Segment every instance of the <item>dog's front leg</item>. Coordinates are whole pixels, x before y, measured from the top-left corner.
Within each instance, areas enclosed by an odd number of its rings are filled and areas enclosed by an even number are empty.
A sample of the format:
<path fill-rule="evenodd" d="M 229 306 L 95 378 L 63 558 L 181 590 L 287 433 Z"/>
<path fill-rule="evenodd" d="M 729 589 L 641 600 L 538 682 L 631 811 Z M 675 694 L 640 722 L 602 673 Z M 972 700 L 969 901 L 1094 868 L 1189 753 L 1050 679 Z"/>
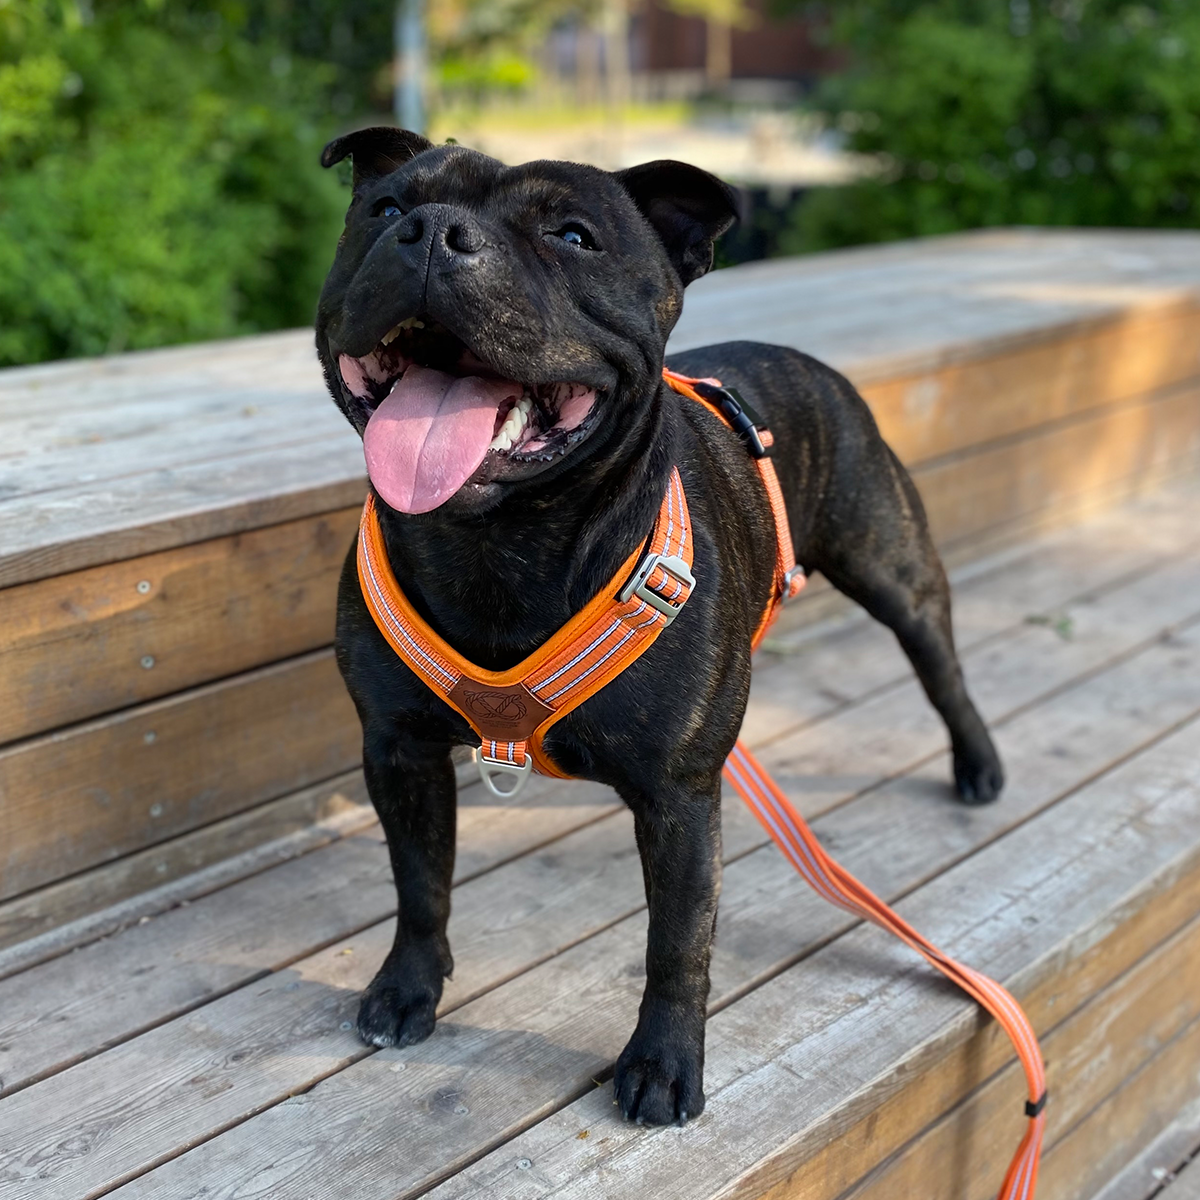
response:
<path fill-rule="evenodd" d="M 720 775 L 701 791 L 666 786 L 649 796 L 630 797 L 648 897 L 649 925 L 646 961 L 647 977 L 636 1030 L 618 1060 L 614 1080 L 615 1093 L 624 1116 L 639 1123 L 662 1124 L 684 1121 L 702 1112 L 706 1101 L 703 1090 L 704 1042 L 710 959 L 720 885 Z"/>
<path fill-rule="evenodd" d="M 456 786 L 449 745 L 420 743 L 389 730 L 364 735 L 364 772 L 370 796 L 385 832 L 398 895 L 397 926 L 392 950 L 362 998 L 356 1026 L 363 1041 L 376 1046 L 407 1045 L 421 1041 L 432 1033 L 444 979 L 454 968 L 446 933 L 455 852 Z"/>

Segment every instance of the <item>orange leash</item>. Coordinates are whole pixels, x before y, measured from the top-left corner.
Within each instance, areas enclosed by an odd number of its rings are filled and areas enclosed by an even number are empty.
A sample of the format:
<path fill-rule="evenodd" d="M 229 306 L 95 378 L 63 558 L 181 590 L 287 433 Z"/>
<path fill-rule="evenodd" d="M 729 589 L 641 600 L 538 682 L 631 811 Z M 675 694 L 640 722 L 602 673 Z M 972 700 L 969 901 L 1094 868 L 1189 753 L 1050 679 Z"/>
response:
<path fill-rule="evenodd" d="M 618 675 L 653 643 L 686 603 L 695 586 L 690 520 L 680 474 L 674 469 L 646 546 L 633 552 L 607 586 L 546 643 L 513 669 L 496 673 L 470 663 L 445 642 L 416 612 L 392 574 L 372 496 L 367 499 L 361 520 L 357 562 L 360 585 L 373 619 L 394 650 L 431 690 L 464 717 L 482 740 L 477 759 L 485 785 L 500 797 L 516 794 L 533 766 L 543 773 L 566 779 L 541 744 L 549 728 Z M 1029 1097 L 1024 1108 L 1030 1123 L 1008 1171 L 998 1200 L 1033 1200 L 1045 1127 L 1046 1086 L 1044 1065 L 1034 1030 L 1016 1000 L 1000 984 L 946 956 L 826 853 L 805 821 L 740 739 L 726 762 L 723 773 L 803 879 L 825 900 L 890 932 L 922 956 L 996 1018 L 1012 1042 L 1026 1074 Z M 773 587 L 751 645 L 757 647 L 785 601 L 804 587 L 805 573 L 796 565 L 785 504 L 770 456 L 773 443 L 769 430 L 737 392 L 713 379 L 694 379 L 663 369 L 664 380 L 675 391 L 704 406 L 737 433 L 756 462 L 774 516 L 777 548 Z M 497 787 L 496 779 L 507 775 L 513 784 L 506 792 Z"/>
<path fill-rule="evenodd" d="M 1024 1108 L 1030 1123 L 1008 1170 L 998 1200 L 1033 1200 L 1045 1127 L 1046 1080 L 1043 1060 L 1034 1029 L 1015 998 L 997 982 L 959 963 L 935 947 L 857 879 L 826 854 L 806 822 L 744 743 L 738 740 L 722 772 L 802 878 L 826 901 L 887 930 L 917 952 L 995 1017 L 1013 1043 L 1026 1075 L 1029 1097 Z M 747 444 L 756 459 L 775 517 L 777 538 L 776 595 L 756 633 L 754 645 L 758 644 L 786 598 L 803 586 L 803 575 L 794 591 L 783 583 L 795 569 L 793 548 L 782 493 L 769 457 L 756 455 L 752 438 Z M 664 370 L 664 378 L 674 390 L 703 404 L 726 424 L 736 429 L 727 405 L 715 405 L 697 388 L 728 393 L 716 379 L 693 379 Z M 765 450 L 770 451 L 769 432 L 760 426 L 758 442 Z M 748 408 L 735 391 L 733 397 L 739 408 Z"/>
<path fill-rule="evenodd" d="M 1024 1109 L 1031 1121 L 1007 1173 L 999 1200 L 1032 1200 L 1037 1178 L 1045 1121 L 1046 1088 L 1044 1066 L 1037 1039 L 1028 1018 L 1012 995 L 997 982 L 959 963 L 936 948 L 823 850 L 810 828 L 747 747 L 739 739 L 722 772 L 803 879 L 825 900 L 890 932 L 921 955 L 996 1018 L 1012 1042 L 1025 1071 L 1030 1099 Z"/>

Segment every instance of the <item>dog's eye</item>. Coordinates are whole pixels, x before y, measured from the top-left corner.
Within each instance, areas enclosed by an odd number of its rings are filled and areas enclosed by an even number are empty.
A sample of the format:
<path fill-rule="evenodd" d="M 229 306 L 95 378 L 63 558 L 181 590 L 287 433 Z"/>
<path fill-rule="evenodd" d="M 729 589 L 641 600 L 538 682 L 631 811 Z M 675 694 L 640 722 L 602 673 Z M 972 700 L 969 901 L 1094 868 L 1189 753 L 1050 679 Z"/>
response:
<path fill-rule="evenodd" d="M 572 222 L 559 230 L 554 235 L 571 245 L 590 250 L 596 250 L 597 247 L 589 231 L 581 225 Z"/>
<path fill-rule="evenodd" d="M 394 218 L 402 215 L 402 211 L 392 198 L 385 198 L 375 205 L 374 215 L 389 218 Z"/>

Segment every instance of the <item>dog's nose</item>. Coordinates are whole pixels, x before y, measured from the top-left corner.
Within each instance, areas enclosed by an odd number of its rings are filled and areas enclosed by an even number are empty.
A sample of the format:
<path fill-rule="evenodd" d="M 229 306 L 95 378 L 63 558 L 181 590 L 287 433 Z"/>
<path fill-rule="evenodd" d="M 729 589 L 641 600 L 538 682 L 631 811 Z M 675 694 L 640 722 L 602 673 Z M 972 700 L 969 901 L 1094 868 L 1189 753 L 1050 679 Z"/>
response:
<path fill-rule="evenodd" d="M 394 228 L 396 240 L 402 248 L 410 247 L 429 253 L 444 250 L 453 255 L 475 254 L 485 246 L 485 240 L 482 230 L 471 216 L 463 210 L 440 204 L 426 204 L 413 209 L 402 218 Z"/>

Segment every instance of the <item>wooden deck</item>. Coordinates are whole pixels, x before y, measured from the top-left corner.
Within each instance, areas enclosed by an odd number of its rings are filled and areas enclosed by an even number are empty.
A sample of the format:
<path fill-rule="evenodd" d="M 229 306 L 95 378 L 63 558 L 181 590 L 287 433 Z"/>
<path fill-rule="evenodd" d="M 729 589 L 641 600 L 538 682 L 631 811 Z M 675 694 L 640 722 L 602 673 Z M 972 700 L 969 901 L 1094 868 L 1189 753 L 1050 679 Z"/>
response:
<path fill-rule="evenodd" d="M 511 806 L 494 805 L 464 768 L 452 936 L 457 964 L 436 1036 L 410 1051 L 369 1052 L 351 1030 L 358 995 L 388 947 L 395 892 L 358 768 L 359 728 L 331 660 L 333 586 L 363 495 L 361 449 L 320 388 L 307 332 L 227 343 L 0 372 L 0 1200 L 175 1200 L 603 1197 L 990 1200 L 1021 1129 L 1021 1086 L 1004 1039 L 908 954 L 808 894 L 734 797 L 725 812 L 725 874 L 709 1027 L 708 1112 L 682 1131 L 624 1127 L 611 1107 L 610 1066 L 633 1026 L 644 967 L 642 884 L 628 814 L 604 788 L 536 779 Z M 936 942 L 1010 984 L 1044 1035 L 1053 1095 L 1041 1200 L 1186 1200 L 1200 1184 L 1200 910 L 1200 234 L 1000 231 L 721 271 L 693 288 L 673 348 L 745 336 L 799 345 L 848 372 L 918 481 L 956 584 L 956 626 L 969 681 L 1004 753 L 1011 783 L 999 805 L 972 811 L 952 801 L 944 734 L 889 635 L 814 583 L 761 653 L 744 734 L 833 851 Z"/>
<path fill-rule="evenodd" d="M 992 1196 L 1021 1123 L 1021 1086 L 1006 1043 L 966 1003 L 877 931 L 855 925 L 807 891 L 732 798 L 725 816 L 726 869 L 709 1025 L 708 1112 L 684 1130 L 646 1131 L 618 1120 L 606 1079 L 637 1011 L 645 931 L 640 876 L 628 815 L 601 787 L 537 780 L 516 808 L 492 807 L 478 785 L 466 786 L 452 932 L 458 966 L 432 1040 L 404 1051 L 369 1052 L 350 1029 L 357 997 L 389 946 L 393 898 L 384 846 L 373 823 L 225 887 L 215 887 L 82 948 L 26 966 L 20 945 L 0 959 L 0 1198 L 355 1197 L 773 1197 L 968 1200 Z M 1053 1097 L 1041 1198 L 1088 1200 L 1145 1151 L 1200 1089 L 1200 487 L 1177 485 L 1072 528 L 1040 536 L 957 574 L 957 619 L 969 681 L 995 731 L 1012 780 L 1000 804 L 968 810 L 950 798 L 944 736 L 889 636 L 860 616 L 840 617 L 781 638 L 759 664 L 745 734 L 837 855 L 949 951 L 1003 979 L 1024 1001 L 1044 1037 Z M 1120 1196 L 1144 1200 L 1200 1143 L 1194 1122 L 1166 1162 L 1145 1161 L 1149 1186 Z M 1167 1200 L 1191 1196 L 1186 1171 Z"/>

